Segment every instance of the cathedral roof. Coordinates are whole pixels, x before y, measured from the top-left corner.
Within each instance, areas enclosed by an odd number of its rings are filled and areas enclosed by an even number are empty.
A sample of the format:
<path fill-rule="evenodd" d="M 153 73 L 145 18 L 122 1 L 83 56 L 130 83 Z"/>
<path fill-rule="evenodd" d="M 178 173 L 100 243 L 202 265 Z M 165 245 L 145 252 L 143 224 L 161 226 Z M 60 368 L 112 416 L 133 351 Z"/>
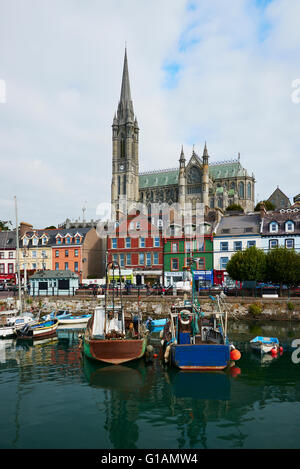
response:
<path fill-rule="evenodd" d="M 213 163 L 209 165 L 209 174 L 212 179 L 227 178 L 244 176 L 248 176 L 247 172 L 242 166 L 239 161 L 240 160 L 230 160 L 232 161 L 228 161 L 219 163 Z"/>

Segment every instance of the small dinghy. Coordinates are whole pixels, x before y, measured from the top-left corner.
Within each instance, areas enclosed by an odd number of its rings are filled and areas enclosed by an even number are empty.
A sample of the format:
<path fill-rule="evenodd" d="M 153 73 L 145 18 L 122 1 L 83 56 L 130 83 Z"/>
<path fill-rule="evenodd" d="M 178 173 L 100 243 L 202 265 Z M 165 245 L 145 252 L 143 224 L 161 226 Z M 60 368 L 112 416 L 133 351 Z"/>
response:
<path fill-rule="evenodd" d="M 66 310 L 60 310 L 56 311 L 53 311 L 49 316 L 50 319 L 57 319 L 59 320 L 71 317 L 72 315 L 71 313 Z"/>
<path fill-rule="evenodd" d="M 258 336 L 256 337 L 250 341 L 250 346 L 252 350 L 257 351 L 263 354 L 266 353 L 270 353 L 274 348 L 277 352 L 279 349 L 279 342 L 277 338 Z"/>
<path fill-rule="evenodd" d="M 76 324 L 87 323 L 90 318 L 91 318 L 92 314 L 86 314 L 84 315 L 74 316 L 70 315 L 69 317 L 63 317 L 58 319 L 60 325 L 61 324 L 67 325 L 70 324 Z"/>
<path fill-rule="evenodd" d="M 150 317 L 149 317 L 146 322 L 146 325 L 147 329 L 151 332 L 159 332 L 163 330 L 167 322 L 167 318 L 157 319 L 155 320 Z"/>
<path fill-rule="evenodd" d="M 17 338 L 22 339 L 28 339 L 43 338 L 51 336 L 55 334 L 58 326 L 58 320 L 56 319 L 46 321 L 38 322 L 32 325 L 27 324 L 21 330 L 16 330 Z"/>

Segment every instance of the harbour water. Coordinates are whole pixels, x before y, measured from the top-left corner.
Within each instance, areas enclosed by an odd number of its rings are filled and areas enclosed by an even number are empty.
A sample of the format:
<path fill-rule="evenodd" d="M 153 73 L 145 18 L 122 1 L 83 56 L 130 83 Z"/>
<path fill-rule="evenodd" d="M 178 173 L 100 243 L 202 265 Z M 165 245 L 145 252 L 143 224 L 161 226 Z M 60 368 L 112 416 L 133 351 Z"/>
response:
<path fill-rule="evenodd" d="M 142 360 L 127 366 L 103 366 L 92 362 L 82 356 L 78 334 L 81 329 L 59 329 L 56 338 L 32 343 L 20 343 L 13 340 L 1 340 L 0 345 L 0 449 L 130 449 L 164 448 L 185 449 L 300 448 L 298 429 L 300 418 L 300 364 L 292 362 L 292 340 L 300 337 L 300 324 L 271 322 L 264 325 L 239 321 L 230 324 L 229 335 L 242 353 L 242 357 L 230 371 L 225 373 L 182 372 L 164 368 L 158 359 L 148 365 Z M 248 341 L 257 335 L 277 336 L 283 345 L 284 353 L 276 358 L 266 357 L 262 360 L 250 350 Z M 154 338 L 153 345 L 158 345 L 158 340 Z"/>

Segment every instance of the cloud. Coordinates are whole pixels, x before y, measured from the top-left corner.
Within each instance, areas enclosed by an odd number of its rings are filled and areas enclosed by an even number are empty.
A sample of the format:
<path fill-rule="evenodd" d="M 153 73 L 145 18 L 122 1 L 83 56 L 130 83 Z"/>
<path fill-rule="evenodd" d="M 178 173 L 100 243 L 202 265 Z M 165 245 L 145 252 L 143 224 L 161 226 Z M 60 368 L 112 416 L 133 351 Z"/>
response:
<path fill-rule="evenodd" d="M 132 98 L 140 129 L 140 170 L 177 166 L 182 143 L 188 158 L 193 144 L 200 154 L 207 139 L 211 161 L 233 158 L 240 152 L 243 165 L 256 176 L 259 198 L 268 197 L 278 185 L 290 197 L 299 192 L 297 170 L 298 165 L 300 105 L 291 100 L 293 81 L 300 78 L 299 61 L 300 34 L 298 24 L 300 6 L 298 0 L 273 0 L 266 1 L 234 0 L 154 1 L 128 0 L 124 2 L 91 0 L 88 4 L 78 0 L 13 1 L 3 5 L 0 20 L 0 78 L 5 80 L 7 97 L 6 104 L 0 104 L 0 120 L 1 187 L 7 201 L 17 194 L 21 207 L 21 217 L 38 227 L 58 223 L 67 218 L 80 218 L 83 204 L 87 201 L 86 217 L 95 218 L 98 204 L 110 200 L 111 169 L 111 123 L 119 101 L 125 40 L 127 45 Z"/>

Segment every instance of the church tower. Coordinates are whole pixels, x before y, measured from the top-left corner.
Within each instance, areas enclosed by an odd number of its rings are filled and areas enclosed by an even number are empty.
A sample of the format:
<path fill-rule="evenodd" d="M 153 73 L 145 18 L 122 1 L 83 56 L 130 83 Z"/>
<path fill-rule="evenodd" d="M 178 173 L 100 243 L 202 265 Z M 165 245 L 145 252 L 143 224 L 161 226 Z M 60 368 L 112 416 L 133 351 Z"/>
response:
<path fill-rule="evenodd" d="M 124 213 L 124 203 L 126 203 L 126 207 L 127 213 L 139 200 L 139 157 L 138 153 L 139 137 L 139 129 L 137 120 L 134 114 L 133 105 L 131 97 L 128 68 L 127 53 L 126 47 L 125 49 L 121 93 L 117 111 L 113 119 L 112 132 L 112 172 L 111 195 L 111 203 L 115 210 L 120 210 Z"/>

